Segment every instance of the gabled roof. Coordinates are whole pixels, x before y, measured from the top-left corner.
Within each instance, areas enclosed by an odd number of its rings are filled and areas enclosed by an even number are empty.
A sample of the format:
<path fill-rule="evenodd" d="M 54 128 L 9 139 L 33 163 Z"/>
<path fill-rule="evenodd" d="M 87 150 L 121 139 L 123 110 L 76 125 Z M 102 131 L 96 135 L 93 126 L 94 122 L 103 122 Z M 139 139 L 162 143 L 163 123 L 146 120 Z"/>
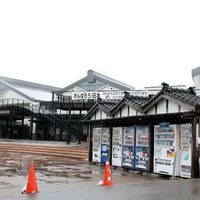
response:
<path fill-rule="evenodd" d="M 25 98 L 31 101 L 50 101 L 52 96 L 51 92 L 55 90 L 59 90 L 60 88 L 47 85 L 30 82 L 16 79 L 0 76 L 0 82 L 4 87 L 4 91 L 6 87 L 7 88 L 14 91 Z"/>
<path fill-rule="evenodd" d="M 85 119 L 87 119 L 98 109 L 100 109 L 107 113 L 110 117 L 111 116 L 117 112 L 123 105 L 127 104 L 131 106 L 141 113 L 144 113 L 157 103 L 163 98 L 165 98 L 169 100 L 172 100 L 178 104 L 187 106 L 190 109 L 196 112 L 200 112 L 200 96 L 197 96 L 195 92 L 194 87 L 190 87 L 187 89 L 183 89 L 172 87 L 165 83 L 162 83 L 162 89 L 155 95 L 149 95 L 148 97 L 138 96 L 133 96 L 128 93 L 129 92 L 124 92 L 125 94 L 124 98 L 120 101 L 116 102 L 116 101 L 113 102 L 109 100 L 105 101 L 99 100 L 88 113 L 85 117 Z"/>
<path fill-rule="evenodd" d="M 127 104 L 132 107 L 136 110 L 141 112 L 142 114 L 142 109 L 141 109 L 144 104 L 148 101 L 149 101 L 151 96 L 147 97 L 141 96 L 135 96 L 131 95 L 127 92 L 124 92 L 125 94 L 124 98 L 117 104 L 115 106 L 112 110 L 111 113 L 111 115 L 115 114 L 124 104 Z"/>
<path fill-rule="evenodd" d="M 64 88 L 59 91 L 64 92 L 66 92 L 70 90 L 74 87 L 81 84 L 82 83 L 86 81 L 88 81 L 89 83 L 96 82 L 94 81 L 98 80 L 106 84 L 112 85 L 112 86 L 117 88 L 123 91 L 125 91 L 134 90 L 135 88 L 131 86 L 114 79 L 104 75 L 92 70 L 88 70 L 88 72 L 87 76 L 79 80 Z"/>
<path fill-rule="evenodd" d="M 187 89 L 182 89 L 170 87 L 168 84 L 164 83 L 162 83 L 162 87 L 163 86 L 159 93 L 157 94 L 146 103 L 142 108 L 145 113 L 151 107 L 155 104 L 163 97 L 169 97 L 189 105 L 195 108 L 195 107 L 200 105 L 200 97 L 196 95 L 195 90 L 194 92 L 194 87 L 191 87 L 186 90 Z"/>
<path fill-rule="evenodd" d="M 108 115 L 110 116 L 110 112 L 113 108 L 119 101 L 117 100 L 110 100 L 102 101 L 102 99 L 98 98 L 96 103 L 88 112 L 84 117 L 84 119 L 87 119 L 92 116 L 92 114 L 96 112 L 98 109 L 103 111 Z"/>

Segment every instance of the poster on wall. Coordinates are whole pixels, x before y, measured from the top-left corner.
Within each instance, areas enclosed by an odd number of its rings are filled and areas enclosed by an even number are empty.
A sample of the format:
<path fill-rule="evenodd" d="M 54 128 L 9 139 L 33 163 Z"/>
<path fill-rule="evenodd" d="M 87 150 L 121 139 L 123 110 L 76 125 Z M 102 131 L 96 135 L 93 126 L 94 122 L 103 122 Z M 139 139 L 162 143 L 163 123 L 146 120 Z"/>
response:
<path fill-rule="evenodd" d="M 136 145 L 135 152 L 136 150 L 135 161 L 135 168 L 138 169 L 148 170 L 149 162 L 149 127 L 147 126 L 136 126 Z"/>
<path fill-rule="evenodd" d="M 154 129 L 154 172 L 157 173 L 165 174 L 169 175 L 173 175 L 173 169 L 175 168 L 175 176 L 180 175 L 179 164 L 179 158 L 180 160 L 179 151 L 179 135 L 177 131 L 178 127 L 177 125 L 171 125 L 168 123 L 162 123 L 158 126 L 155 126 Z M 175 166 L 174 165 L 175 156 L 176 154 L 176 166 Z"/>
<path fill-rule="evenodd" d="M 125 167 L 132 168 L 132 170 L 135 166 L 134 159 L 135 158 L 134 153 L 135 155 L 134 148 L 134 136 L 135 131 L 134 127 L 124 127 L 123 130 L 123 140 L 122 161 L 122 165 Z"/>
<path fill-rule="evenodd" d="M 101 163 L 104 164 L 105 164 L 106 161 L 109 161 L 110 155 L 109 157 L 110 153 L 110 139 L 109 128 L 102 128 L 101 131 Z"/>
<path fill-rule="evenodd" d="M 192 132 L 192 128 L 191 124 L 186 124 L 188 125 L 181 125 L 181 177 L 187 178 L 191 178 L 191 142 Z"/>
<path fill-rule="evenodd" d="M 93 149 L 92 156 L 93 154 L 92 159 L 92 161 L 96 162 L 100 162 L 101 156 L 101 128 L 93 128 Z"/>
<path fill-rule="evenodd" d="M 112 165 L 115 166 L 120 166 L 121 168 L 122 164 L 122 127 L 113 127 L 113 131 L 112 144 Z"/>

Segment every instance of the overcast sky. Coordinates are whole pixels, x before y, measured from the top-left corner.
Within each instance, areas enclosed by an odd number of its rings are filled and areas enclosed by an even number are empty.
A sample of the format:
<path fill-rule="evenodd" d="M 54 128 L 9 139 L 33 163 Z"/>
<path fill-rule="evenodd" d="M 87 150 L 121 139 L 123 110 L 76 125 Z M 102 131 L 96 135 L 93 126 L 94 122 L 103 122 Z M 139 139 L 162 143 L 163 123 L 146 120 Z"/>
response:
<path fill-rule="evenodd" d="M 200 66 L 200 1 L 188 0 L 120 0 L 53 0 L 2 0 L 0 3 L 0 75 L 20 79 L 56 86 L 64 87 L 80 79 L 87 75 L 87 70 L 91 69 L 133 86 L 141 90 L 144 86 L 160 85 L 162 81 L 172 84 L 184 84 L 188 86 L 193 85 L 191 70 L 196 67 Z"/>

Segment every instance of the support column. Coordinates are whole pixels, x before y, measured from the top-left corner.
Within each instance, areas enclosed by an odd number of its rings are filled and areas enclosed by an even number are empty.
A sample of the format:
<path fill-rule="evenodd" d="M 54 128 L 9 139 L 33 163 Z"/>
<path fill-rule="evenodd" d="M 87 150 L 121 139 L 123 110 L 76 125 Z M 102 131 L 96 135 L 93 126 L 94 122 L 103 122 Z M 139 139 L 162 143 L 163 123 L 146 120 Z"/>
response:
<path fill-rule="evenodd" d="M 4 137 L 3 136 L 3 131 L 2 120 L 0 120 L 0 138 Z"/>
<path fill-rule="evenodd" d="M 92 137 L 93 139 L 92 132 L 92 127 L 93 126 L 89 125 L 89 151 L 88 158 L 89 162 L 92 162 L 92 156 L 93 142 Z"/>
<path fill-rule="evenodd" d="M 79 117 L 80 120 L 79 125 L 79 130 L 77 139 L 77 143 L 80 144 L 81 144 L 81 136 L 83 136 L 83 126 L 81 121 L 82 119 L 82 110 L 80 110 Z"/>
<path fill-rule="evenodd" d="M 62 141 L 62 128 L 59 128 L 59 141 Z"/>
<path fill-rule="evenodd" d="M 110 143 L 109 147 L 110 145 L 109 150 L 109 160 L 111 166 L 112 164 L 112 151 L 113 147 L 112 149 L 113 145 L 113 140 L 112 142 L 113 134 L 113 130 L 111 125 L 109 129 L 110 136 L 110 140 L 109 143 Z"/>
<path fill-rule="evenodd" d="M 77 144 L 81 144 L 81 135 L 83 135 L 83 127 L 81 122 L 79 122 L 78 130 L 77 135 Z"/>
<path fill-rule="evenodd" d="M 45 128 L 45 124 L 43 122 L 42 127 L 41 140 L 46 140 L 46 136 L 45 133 L 46 135 Z"/>
<path fill-rule="evenodd" d="M 14 119 L 10 118 L 10 137 L 12 140 L 13 136 L 13 120 Z"/>
<path fill-rule="evenodd" d="M 21 129 L 20 139 L 21 138 L 23 138 L 24 134 L 24 116 L 22 116 Z"/>
<path fill-rule="evenodd" d="M 33 130 L 33 115 L 31 115 L 30 120 L 30 124 L 29 135 L 29 139 L 31 139 L 32 141 L 33 137 L 33 132 L 32 134 Z"/>
<path fill-rule="evenodd" d="M 7 118 L 6 121 L 6 138 L 8 138 L 8 134 L 9 130 L 8 132 L 9 126 L 9 122 Z"/>
<path fill-rule="evenodd" d="M 54 125 L 54 137 L 53 135 L 54 139 L 52 140 L 56 141 L 57 137 L 56 139 L 56 125 Z"/>
<path fill-rule="evenodd" d="M 69 122 L 68 129 L 66 131 L 66 135 L 67 133 L 66 138 L 67 144 L 70 144 L 71 140 L 71 129 L 70 131 L 71 127 L 71 108 L 69 108 Z"/>
<path fill-rule="evenodd" d="M 35 122 L 33 122 L 33 125 L 32 125 L 32 140 L 36 140 L 36 129 L 37 129 L 37 124 Z M 34 121 L 34 120 L 33 120 Z"/>
<path fill-rule="evenodd" d="M 70 125 L 66 131 L 67 137 L 66 139 L 68 145 L 69 143 L 70 145 L 71 139 L 70 127 Z"/>
<path fill-rule="evenodd" d="M 197 123 L 197 119 L 195 116 L 192 121 L 192 145 L 191 143 L 192 149 L 191 147 L 192 151 L 192 157 L 191 170 L 192 168 L 191 174 L 191 178 L 195 178 L 198 177 L 198 168 L 199 170 L 198 163 L 198 159 L 196 155 L 196 139 Z"/>
<path fill-rule="evenodd" d="M 154 160 L 154 126 L 150 121 L 149 126 L 149 161 L 148 172 L 151 172 L 149 173 L 153 172 Z"/>

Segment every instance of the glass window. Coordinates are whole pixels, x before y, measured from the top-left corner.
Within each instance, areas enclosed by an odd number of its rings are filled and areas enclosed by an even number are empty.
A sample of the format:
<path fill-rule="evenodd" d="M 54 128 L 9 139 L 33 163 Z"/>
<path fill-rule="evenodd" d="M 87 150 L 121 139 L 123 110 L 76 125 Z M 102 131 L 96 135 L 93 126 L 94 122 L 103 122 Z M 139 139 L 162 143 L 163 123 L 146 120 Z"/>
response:
<path fill-rule="evenodd" d="M 101 87 L 105 86 L 106 84 L 100 81 L 96 80 L 96 82 L 92 83 L 84 82 L 78 85 L 78 87 L 79 87 L 87 91 L 94 91 L 100 88 Z"/>

